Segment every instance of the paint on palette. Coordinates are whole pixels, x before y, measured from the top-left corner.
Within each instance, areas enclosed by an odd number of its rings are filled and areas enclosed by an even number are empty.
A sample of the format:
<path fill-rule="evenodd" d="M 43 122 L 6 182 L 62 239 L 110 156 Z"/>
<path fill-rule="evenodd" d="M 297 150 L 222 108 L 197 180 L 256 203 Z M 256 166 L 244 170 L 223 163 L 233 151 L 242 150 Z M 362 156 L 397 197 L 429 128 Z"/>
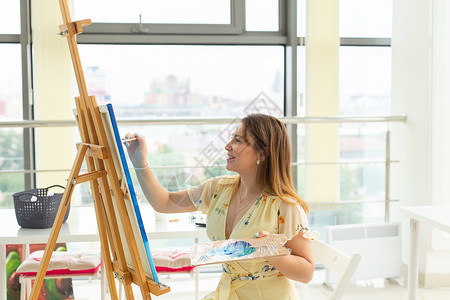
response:
<path fill-rule="evenodd" d="M 236 241 L 226 245 L 216 248 L 208 250 L 201 258 L 202 262 L 212 256 L 221 256 L 231 258 L 238 258 L 246 256 L 251 254 L 256 251 L 256 247 L 254 247 L 249 243 L 245 241 Z"/>

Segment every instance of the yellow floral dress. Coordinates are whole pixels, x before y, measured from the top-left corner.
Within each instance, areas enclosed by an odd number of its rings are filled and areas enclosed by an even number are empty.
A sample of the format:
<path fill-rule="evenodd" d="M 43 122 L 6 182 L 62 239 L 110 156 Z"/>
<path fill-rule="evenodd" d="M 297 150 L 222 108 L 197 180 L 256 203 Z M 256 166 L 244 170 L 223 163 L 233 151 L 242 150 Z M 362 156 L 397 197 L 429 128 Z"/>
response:
<path fill-rule="evenodd" d="M 298 299 L 296 291 L 291 280 L 285 277 L 264 258 L 237 262 L 223 263 L 223 273 L 218 286 L 216 290 L 203 299 L 223 300 L 227 299 L 234 300 L 254 299 L 287 300 Z M 251 207 L 234 228 L 229 238 L 235 239 L 252 237 L 257 231 L 264 230 L 274 234 L 285 234 L 288 240 L 302 231 L 305 238 L 310 235 L 306 214 L 301 206 L 297 204 L 293 205 L 286 203 L 277 197 L 267 195 L 263 193 Z M 209 238 L 213 241 L 226 239 L 225 232 L 226 217 L 232 194 L 232 184 L 235 176 L 222 176 L 210 179 L 198 186 L 188 190 L 189 197 L 196 207 L 208 216 L 206 229 Z"/>

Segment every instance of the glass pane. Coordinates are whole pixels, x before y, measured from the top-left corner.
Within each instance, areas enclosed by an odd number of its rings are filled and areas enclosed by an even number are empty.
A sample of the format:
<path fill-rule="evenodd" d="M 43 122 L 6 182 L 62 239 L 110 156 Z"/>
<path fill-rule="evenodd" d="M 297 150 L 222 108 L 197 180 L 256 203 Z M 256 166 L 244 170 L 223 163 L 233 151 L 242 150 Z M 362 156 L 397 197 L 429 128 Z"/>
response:
<path fill-rule="evenodd" d="M 158 46 L 80 45 L 79 49 L 85 72 L 86 80 L 90 94 L 96 95 L 99 104 L 113 103 L 118 118 L 147 118 L 151 116 L 172 117 L 172 116 L 231 117 L 242 116 L 252 111 L 258 110 L 275 115 L 283 115 L 284 83 L 283 46 Z"/>
<path fill-rule="evenodd" d="M 341 0 L 339 3 L 339 28 L 341 37 L 373 37 L 388 38 L 392 37 L 392 0 Z"/>
<path fill-rule="evenodd" d="M 385 169 L 383 163 L 374 164 L 349 164 L 341 166 L 340 175 L 341 184 L 340 189 L 340 196 L 342 201 L 355 200 L 367 200 L 380 201 L 384 200 L 385 190 Z"/>
<path fill-rule="evenodd" d="M 345 115 L 386 115 L 390 114 L 391 88 L 391 47 L 340 47 L 339 78 L 340 100 L 340 114 Z"/>
<path fill-rule="evenodd" d="M 220 125 L 197 125 L 149 126 L 119 127 L 120 135 L 124 136 L 128 132 L 138 132 L 147 137 L 148 155 L 148 160 L 152 166 L 153 171 L 158 180 L 164 187 L 170 191 L 182 190 L 199 184 L 206 179 L 219 175 L 232 174 L 225 169 L 226 159 L 226 153 L 225 146 L 228 142 L 231 131 L 235 128 L 237 124 L 229 124 Z M 142 194 L 141 198 L 144 199 Z"/>
<path fill-rule="evenodd" d="M 297 116 L 304 117 L 306 113 L 305 105 L 306 97 L 306 46 L 298 46 L 297 49 Z"/>
<path fill-rule="evenodd" d="M 2 0 L 0 3 L 0 34 L 20 34 L 20 1 L 14 0 Z"/>
<path fill-rule="evenodd" d="M 246 0 L 246 31 L 279 31 L 278 12 L 279 14 L 278 0 Z"/>
<path fill-rule="evenodd" d="M 143 23 L 162 23 L 185 24 L 230 24 L 231 17 L 230 0 L 218 0 L 214 1 L 206 0 L 193 0 L 189 1 L 181 0 L 167 0 L 163 1 L 135 0 L 126 1 L 118 0 L 105 1 L 91 0 L 75 0 L 74 13 L 77 19 L 90 19 L 94 22 L 133 23 L 138 23 L 141 14 Z"/>
<path fill-rule="evenodd" d="M 380 203 L 349 203 L 330 206 L 331 205 L 325 206 L 318 205 L 310 208 L 310 213 L 308 217 L 309 224 L 312 229 L 319 232 L 321 238 L 326 239 L 326 226 L 336 225 L 355 224 L 366 223 L 364 224 L 373 223 L 384 222 L 384 203 Z"/>
<path fill-rule="evenodd" d="M 23 129 L 18 129 L 0 128 L 0 208 L 13 208 L 13 194 L 24 190 L 24 177 L 23 173 L 10 173 L 14 170 L 20 170 L 24 168 L 23 153 Z"/>
<path fill-rule="evenodd" d="M 383 123 L 364 123 L 360 124 L 356 123 L 345 123 L 340 125 L 339 131 L 340 133 L 340 158 L 347 161 L 350 160 L 384 160 L 386 151 L 386 131 L 387 125 Z"/>
<path fill-rule="evenodd" d="M 233 173 L 225 169 L 226 161 L 226 153 L 225 146 L 228 142 L 231 131 L 238 125 L 230 123 L 221 125 L 153 125 L 119 126 L 119 134 L 123 137 L 128 132 L 137 132 L 146 137 L 146 141 L 148 149 L 148 154 L 147 158 L 152 168 L 152 170 L 161 185 L 170 191 L 182 190 L 199 184 L 208 178 Z M 146 204 L 145 197 L 138 182 L 135 172 L 131 170 L 131 175 L 137 195 Z M 86 205 L 92 204 L 92 200 L 88 190 L 89 189 L 81 190 L 81 204 Z M 128 166 L 132 169 L 132 164 L 128 160 Z"/>
<path fill-rule="evenodd" d="M 305 37 L 306 35 L 306 0 L 297 0 L 297 36 L 301 37 Z"/>
<path fill-rule="evenodd" d="M 22 90 L 21 69 L 20 44 L 0 44 L 0 120 L 22 120 Z"/>
<path fill-rule="evenodd" d="M 384 202 L 380 206 L 377 201 L 383 201 L 385 196 L 385 150 L 386 144 L 385 139 L 386 123 L 344 123 L 339 125 L 339 142 L 340 156 L 337 160 L 341 162 L 337 167 L 338 171 L 336 178 L 331 178 L 331 182 L 339 182 L 339 201 L 375 201 L 371 204 L 351 203 L 337 204 L 316 202 L 315 199 L 304 199 L 310 203 L 312 212 L 309 217 L 317 224 L 310 226 L 316 230 L 324 230 L 325 226 L 331 225 L 361 223 L 382 221 L 384 217 Z M 307 169 L 322 168 L 326 166 L 333 166 L 333 161 L 329 164 L 323 163 L 305 165 L 300 164 L 297 168 L 297 190 L 300 196 L 305 195 L 307 179 L 306 174 Z M 299 163 L 305 162 L 305 125 L 299 125 L 297 130 L 298 138 L 298 159 Z"/>
<path fill-rule="evenodd" d="M 231 173 L 225 169 L 226 158 L 225 145 L 228 141 L 229 131 L 235 128 L 236 124 L 225 124 L 223 125 L 171 125 L 119 126 L 119 133 L 122 137 L 129 132 L 137 132 L 146 137 L 148 152 L 148 160 L 156 177 L 163 187 L 171 191 L 182 190 L 199 184 L 204 180 L 212 177 Z M 92 205 L 92 198 L 89 185 L 79 185 L 76 202 L 71 203 L 75 205 Z M 137 196 L 141 199 L 142 203 L 147 203 L 135 173 L 132 169 L 132 164 L 126 155 L 131 176 Z M 79 136 L 74 140 L 79 141 Z"/>

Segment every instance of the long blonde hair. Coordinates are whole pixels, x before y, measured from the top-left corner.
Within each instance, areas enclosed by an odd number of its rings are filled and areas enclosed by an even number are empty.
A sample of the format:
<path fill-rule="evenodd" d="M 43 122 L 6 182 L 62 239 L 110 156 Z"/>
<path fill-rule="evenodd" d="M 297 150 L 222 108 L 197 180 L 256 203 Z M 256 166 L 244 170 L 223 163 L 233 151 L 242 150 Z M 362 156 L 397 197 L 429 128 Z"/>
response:
<path fill-rule="evenodd" d="M 266 158 L 260 161 L 256 177 L 256 181 L 259 187 L 267 193 L 278 197 L 285 202 L 289 204 L 295 204 L 294 200 L 302 206 L 307 214 L 309 210 L 308 205 L 297 193 L 293 184 L 291 173 L 291 152 L 289 138 L 285 126 L 276 118 L 268 115 L 260 114 L 249 114 L 241 120 L 243 132 L 242 132 L 244 139 L 248 142 L 251 138 L 255 150 Z M 240 182 L 240 176 L 238 176 L 235 183 L 237 188 Z"/>

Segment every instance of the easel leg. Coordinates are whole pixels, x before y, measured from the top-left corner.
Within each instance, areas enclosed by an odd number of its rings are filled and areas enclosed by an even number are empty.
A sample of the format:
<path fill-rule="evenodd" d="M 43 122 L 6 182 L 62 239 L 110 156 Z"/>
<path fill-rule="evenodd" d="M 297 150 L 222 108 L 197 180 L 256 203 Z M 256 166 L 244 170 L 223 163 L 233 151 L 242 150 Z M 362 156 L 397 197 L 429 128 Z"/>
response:
<path fill-rule="evenodd" d="M 134 299 L 134 295 L 133 293 L 131 284 L 124 283 L 122 284 L 125 292 L 126 299 L 129 300 Z"/>
<path fill-rule="evenodd" d="M 123 289 L 121 284 L 119 284 L 119 300 L 122 300 L 123 298 L 122 293 L 123 295 Z"/>
<path fill-rule="evenodd" d="M 101 198 L 99 191 L 98 185 L 95 183 L 91 183 L 91 187 L 93 192 L 94 201 L 94 205 L 98 222 L 98 227 L 101 244 L 102 265 L 105 269 L 102 269 L 102 277 L 105 276 L 107 280 L 110 290 L 111 299 L 117 300 L 117 292 L 114 280 L 113 270 L 111 262 L 111 255 L 108 246 L 108 240 L 106 230 L 103 225 L 106 224 L 106 218 L 103 206 L 100 204 L 102 203 Z"/>
<path fill-rule="evenodd" d="M 106 272 L 105 267 L 103 256 L 102 254 L 101 265 L 101 300 L 106 300 L 107 298 L 107 280 L 105 272 Z"/>
<path fill-rule="evenodd" d="M 78 147 L 77 155 L 75 159 L 73 167 L 60 204 L 58 212 L 55 219 L 43 257 L 31 291 L 30 298 L 31 300 L 35 300 L 38 298 L 39 294 L 51 257 L 53 251 L 62 225 L 75 184 L 71 179 L 74 178 L 79 174 L 87 149 L 87 145 L 80 144 Z"/>

